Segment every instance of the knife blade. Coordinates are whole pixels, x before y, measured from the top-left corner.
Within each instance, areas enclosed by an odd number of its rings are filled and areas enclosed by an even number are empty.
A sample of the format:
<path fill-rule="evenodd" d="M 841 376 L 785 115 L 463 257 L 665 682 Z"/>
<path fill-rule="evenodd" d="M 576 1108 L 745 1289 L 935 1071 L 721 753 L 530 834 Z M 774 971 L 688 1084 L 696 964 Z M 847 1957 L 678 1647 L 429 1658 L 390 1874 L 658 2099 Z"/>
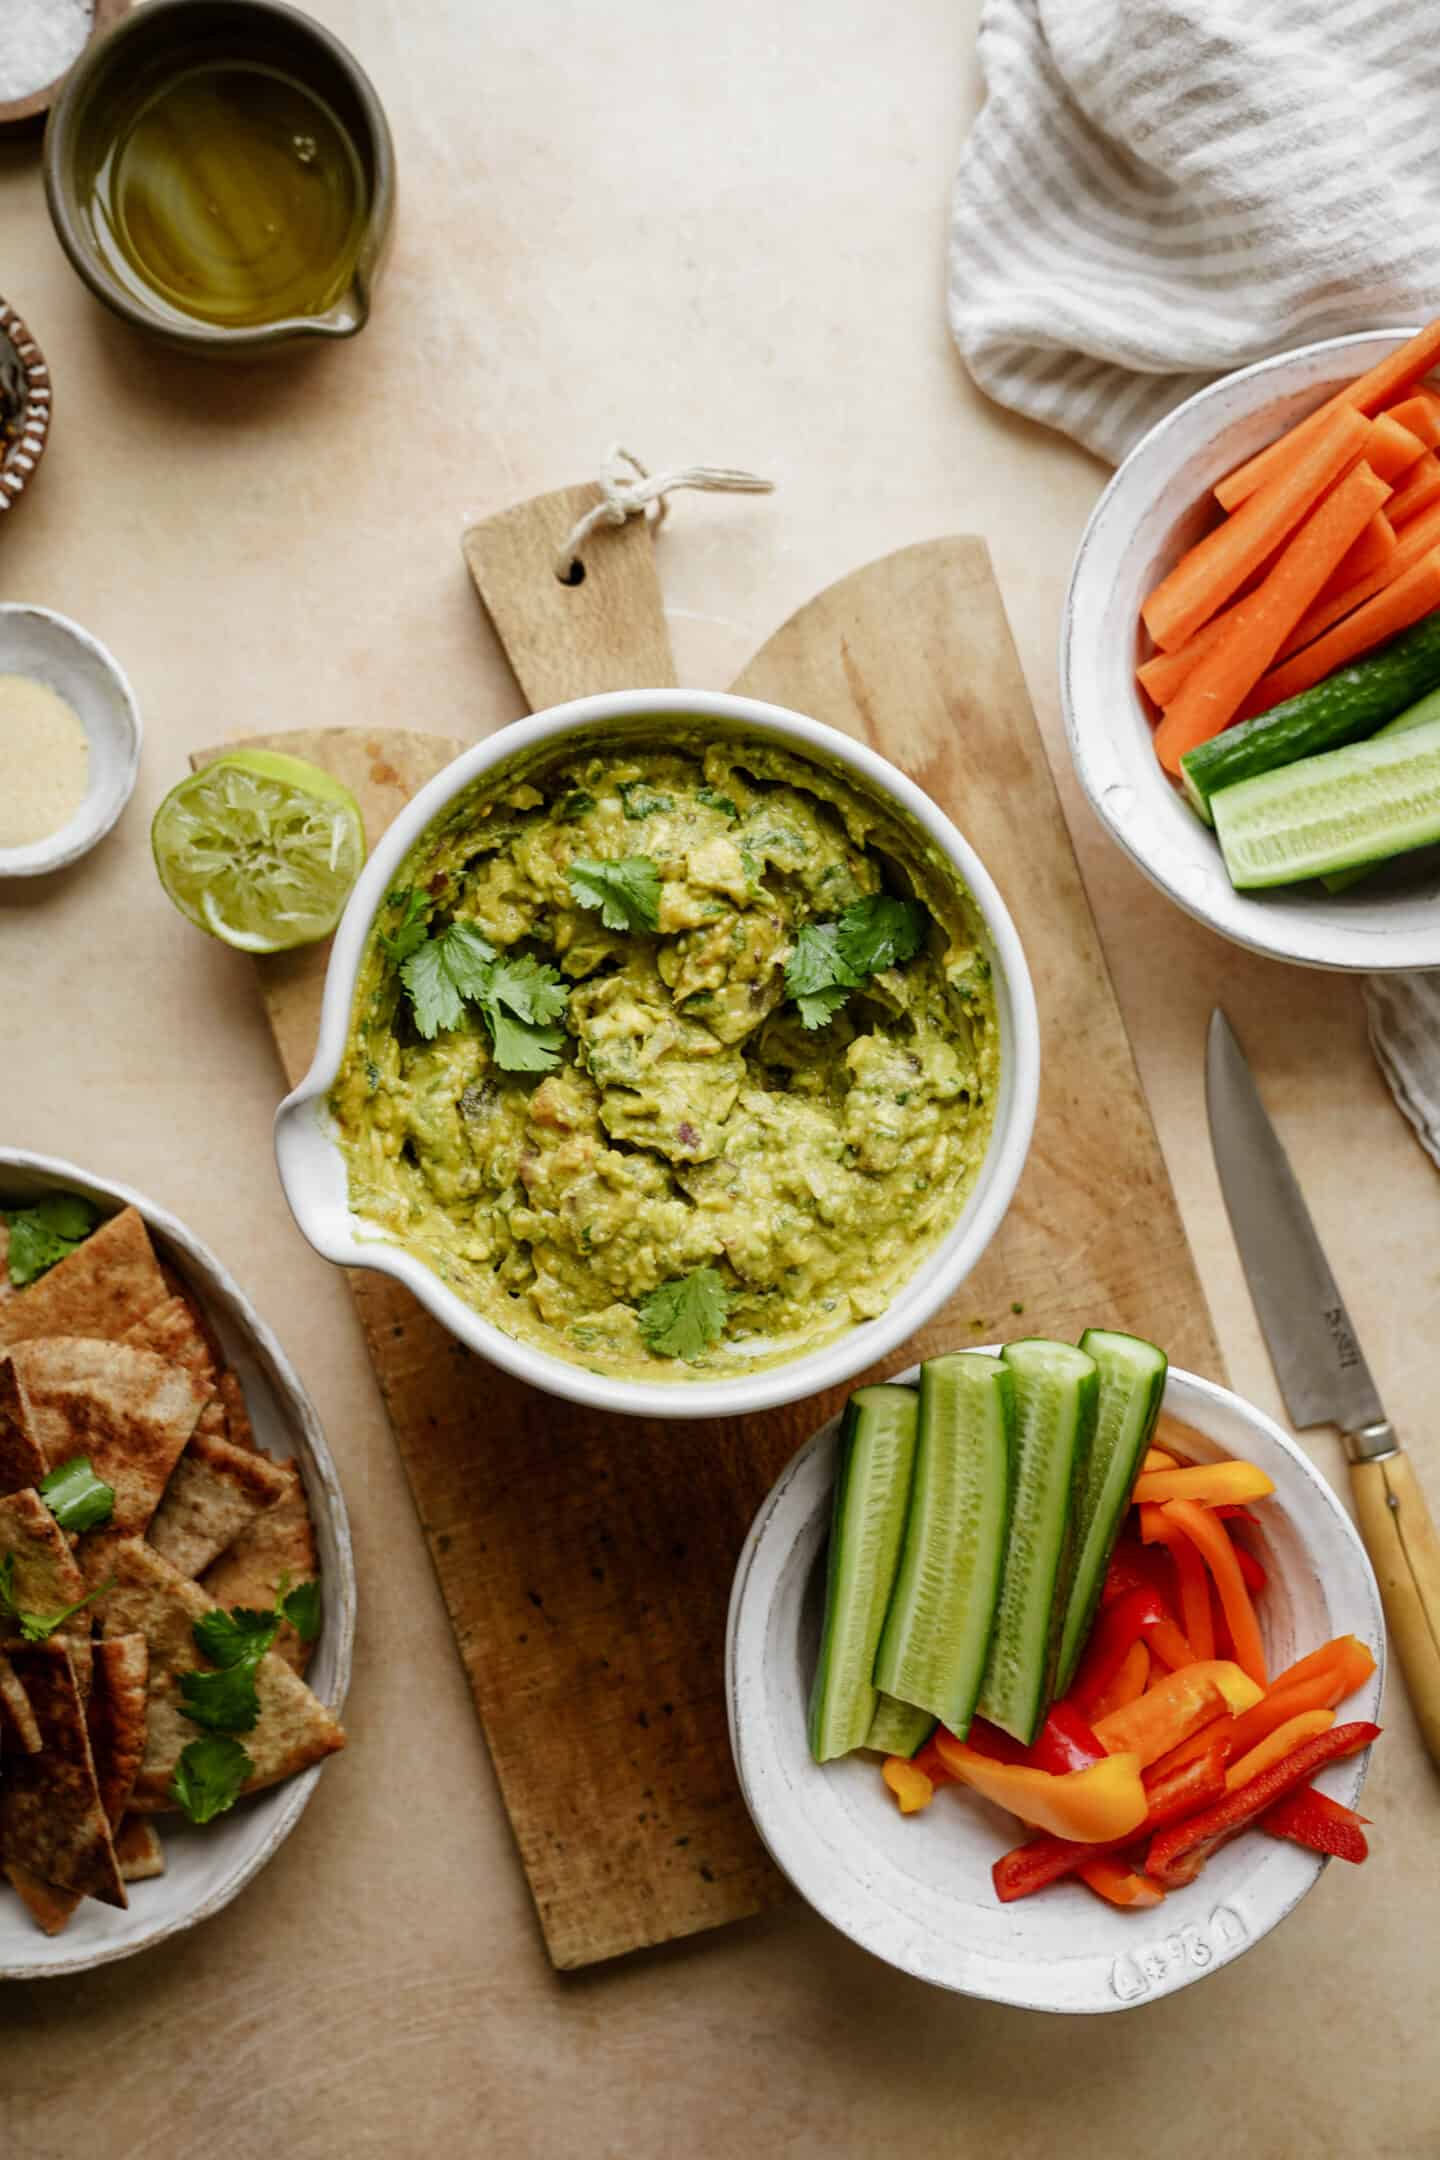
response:
<path fill-rule="evenodd" d="M 1211 1018 L 1206 1064 L 1207 1108 L 1221 1186 L 1259 1321 L 1291 1420 L 1299 1428 L 1332 1421 L 1344 1435 L 1358 1527 L 1376 1573 L 1386 1617 L 1425 1744 L 1440 1768 L 1440 1541 L 1412 1464 L 1385 1416 L 1379 1395 L 1287 1156 L 1261 1101 L 1251 1070 L 1224 1014 L 1217 1008 Z"/>
<path fill-rule="evenodd" d="M 1251 1070 L 1223 1012 L 1217 1008 L 1211 1017 L 1206 1064 L 1207 1107 L 1213 1148 L 1225 1203 L 1275 1373 L 1292 1423 L 1299 1429 L 1330 1422 L 1355 1435 L 1386 1421 L 1381 1400 L 1289 1161 L 1260 1098 Z"/>

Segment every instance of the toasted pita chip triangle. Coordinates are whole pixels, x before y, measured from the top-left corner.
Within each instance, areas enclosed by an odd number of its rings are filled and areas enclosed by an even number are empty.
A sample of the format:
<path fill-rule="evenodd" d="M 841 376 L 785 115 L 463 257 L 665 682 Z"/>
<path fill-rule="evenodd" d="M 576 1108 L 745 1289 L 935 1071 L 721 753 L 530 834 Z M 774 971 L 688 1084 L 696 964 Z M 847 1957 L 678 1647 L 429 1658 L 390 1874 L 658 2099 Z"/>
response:
<path fill-rule="evenodd" d="M 7 1656 L 0 1651 L 0 1713 L 0 1733 L 6 1733 L 6 1722 L 26 1753 L 39 1753 L 43 1745 L 41 1734 L 23 1687 Z M 4 1775 L 4 1764 L 0 1761 L 0 1776 Z"/>
<path fill-rule="evenodd" d="M 261 1514 L 204 1573 L 202 1587 L 217 1606 L 268 1609 L 274 1605 L 282 1580 L 288 1577 L 290 1588 L 313 1579 L 320 1573 L 316 1543 L 299 1468 L 293 1460 L 275 1465 L 286 1481 L 282 1496 Z M 303 1673 L 315 1646 L 303 1639 L 288 1620 L 283 1622 L 273 1649 L 298 1673 Z"/>
<path fill-rule="evenodd" d="M 0 1572 L 8 1559 L 11 1565 L 10 1581 L 14 1603 L 23 1612 L 46 1615 L 56 1613 L 74 1604 L 85 1595 L 84 1578 L 67 1541 L 37 1490 L 29 1488 L 0 1497 Z M 0 1619 L 0 1632 L 7 1624 Z"/>
<path fill-rule="evenodd" d="M 194 1623 L 214 1608 L 214 1599 L 171 1567 L 149 1545 L 134 1539 L 117 1543 L 97 1557 L 114 1584 L 96 1603 L 107 1636 L 140 1632 L 147 1638 L 150 1656 L 146 1753 L 130 1804 L 136 1813 L 149 1813 L 174 1808 L 170 1786 L 181 1752 L 202 1730 L 181 1713 L 180 1675 L 210 1668 L 194 1642 Z M 345 1736 L 339 1722 L 273 1650 L 261 1660 L 255 1675 L 260 1714 L 254 1730 L 239 1736 L 255 1767 L 243 1790 L 247 1793 L 281 1781 L 344 1746 Z"/>
<path fill-rule="evenodd" d="M 187 1302 L 178 1295 L 157 1306 L 127 1330 L 123 1339 L 137 1348 L 149 1350 L 190 1371 L 209 1391 L 214 1389 L 217 1376 L 208 1345 Z"/>
<path fill-rule="evenodd" d="M 40 1753 L 9 1753 L 0 1792 L 0 1860 L 9 1874 L 18 1869 L 45 1882 L 124 1908 L 128 1902 L 119 1873 L 109 1822 L 101 1802 L 87 1726 L 69 1652 L 51 1643 L 8 1651 L 10 1661 L 29 1701 L 43 1743 Z"/>
<path fill-rule="evenodd" d="M 218 1383 L 218 1392 L 226 1412 L 228 1437 L 232 1445 L 255 1451 L 257 1446 L 240 1381 L 232 1370 L 221 1371 Z"/>
<path fill-rule="evenodd" d="M 148 1650 L 142 1635 L 113 1638 L 94 1646 L 94 1685 L 85 1712 L 100 1801 L 113 1835 L 119 1829 L 144 1753 L 148 1667 Z M 8 1870 L 12 1884 L 43 1931 L 52 1936 L 60 1933 L 81 1901 L 80 1893 L 44 1881 L 30 1869 L 12 1861 Z M 132 1879 L 115 1838 L 117 1861 L 123 1881 Z"/>
<path fill-rule="evenodd" d="M 267 1456 L 206 1435 L 197 1427 L 177 1463 L 148 1533 L 148 1542 L 183 1575 L 197 1577 L 232 1544 L 249 1523 L 289 1492 L 285 1471 Z"/>
<path fill-rule="evenodd" d="M 155 1878 L 165 1874 L 166 1862 L 162 1842 L 151 1818 L 129 1814 L 123 1820 L 114 1839 L 122 1878 L 127 1883 Z"/>
<path fill-rule="evenodd" d="M 135 1209 L 129 1208 L 101 1225 L 82 1245 L 31 1285 L 0 1302 L 0 1347 L 39 1337 L 71 1334 L 115 1341 L 169 1294 L 144 1223 Z"/>
<path fill-rule="evenodd" d="M 8 1357 L 0 1351 L 0 1490 L 7 1493 L 38 1485 L 46 1473 L 47 1466 L 38 1444 L 27 1428 L 26 1409 L 19 1376 Z"/>
<path fill-rule="evenodd" d="M 105 1532 L 122 1537 L 145 1532 L 175 1464 L 202 1410 L 208 1390 L 189 1373 L 153 1353 L 120 1342 L 59 1336 L 18 1343 L 0 1363 L 0 1375 L 8 1366 L 19 1384 L 19 1422 L 50 1470 L 73 1456 L 88 1456 L 97 1476 L 115 1489 L 115 1507 Z"/>

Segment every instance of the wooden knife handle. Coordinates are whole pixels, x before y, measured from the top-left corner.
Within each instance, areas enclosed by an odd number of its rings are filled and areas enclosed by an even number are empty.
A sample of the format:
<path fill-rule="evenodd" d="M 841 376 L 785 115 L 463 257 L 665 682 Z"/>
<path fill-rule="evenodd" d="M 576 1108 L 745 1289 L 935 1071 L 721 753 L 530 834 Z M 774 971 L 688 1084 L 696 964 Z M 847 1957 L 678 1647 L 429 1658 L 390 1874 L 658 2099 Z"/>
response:
<path fill-rule="evenodd" d="M 1409 1458 L 1402 1450 L 1370 1461 L 1352 1462 L 1351 1479 L 1360 1530 L 1378 1579 L 1390 1634 L 1427 1749 L 1440 1768 L 1440 1540 Z"/>

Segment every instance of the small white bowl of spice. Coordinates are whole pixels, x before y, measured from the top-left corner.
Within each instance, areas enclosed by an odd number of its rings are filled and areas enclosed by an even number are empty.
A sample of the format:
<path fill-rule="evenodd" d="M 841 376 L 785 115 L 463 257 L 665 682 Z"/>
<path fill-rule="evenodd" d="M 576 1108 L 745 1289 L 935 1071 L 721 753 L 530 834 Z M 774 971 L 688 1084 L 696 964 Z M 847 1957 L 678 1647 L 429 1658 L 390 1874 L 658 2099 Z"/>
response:
<path fill-rule="evenodd" d="M 134 787 L 142 734 L 139 710 L 125 675 L 109 652 L 90 634 L 60 614 L 34 605 L 0 605 L 0 877 L 36 876 L 58 869 L 82 857 L 115 824 Z"/>

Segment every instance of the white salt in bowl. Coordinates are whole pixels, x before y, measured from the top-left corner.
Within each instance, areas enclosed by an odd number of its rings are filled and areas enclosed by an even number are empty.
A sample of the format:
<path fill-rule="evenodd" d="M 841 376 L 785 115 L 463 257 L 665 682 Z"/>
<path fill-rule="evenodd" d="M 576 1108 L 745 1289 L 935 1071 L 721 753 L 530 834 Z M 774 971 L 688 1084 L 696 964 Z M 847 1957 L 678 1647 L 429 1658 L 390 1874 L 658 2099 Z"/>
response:
<path fill-rule="evenodd" d="M 1028 1834 L 1012 1817 L 962 1790 L 942 1788 L 926 1812 L 904 1819 L 879 1774 L 879 1757 L 858 1753 L 820 1767 L 808 1752 L 807 1707 L 823 1617 L 825 1562 L 840 1420 L 836 1417 L 797 1452 L 758 1513 L 735 1572 L 727 1632 L 727 1698 L 732 1748 L 746 1805 L 773 1859 L 820 1916 L 885 1962 L 943 1988 L 1032 2010 L 1093 2014 L 1122 2010 L 1179 1990 L 1231 1962 L 1276 1927 L 1318 1880 L 1328 1862 L 1307 1849 L 1249 1830 L 1219 1850 L 1196 1879 L 1153 1909 L 1126 1911 L 1105 1904 L 1077 1882 L 1061 1882 L 1006 1906 L 994 1895 L 991 1864 Z M 1336 1713 L 1342 1722 L 1376 1717 L 1384 1677 L 1385 1635 L 1375 1576 L 1348 1516 L 1319 1471 L 1271 1419 L 1224 1387 L 1172 1368 L 1163 1408 L 1190 1428 L 1183 1452 L 1195 1462 L 1235 1457 L 1253 1461 L 1273 1479 L 1277 1491 L 1257 1507 L 1257 1544 L 1270 1579 L 1257 1605 L 1272 1673 L 1339 1633 L 1354 1633 L 1376 1653 L 1377 1671 Z M 1315 1782 L 1335 1799 L 1353 1805 L 1363 1784 L 1368 1757 L 1362 1754 L 1324 1771 Z"/>
<path fill-rule="evenodd" d="M 138 772 L 142 735 L 140 712 L 128 679 L 108 649 L 76 623 L 48 609 L 26 604 L 0 604 L 0 673 L 27 676 L 47 686 L 73 708 L 84 727 L 89 750 L 87 792 L 71 818 L 56 831 L 25 846 L 0 849 L 0 877 L 34 877 L 59 869 L 81 858 L 115 825 L 132 792 Z"/>
<path fill-rule="evenodd" d="M 1255 893 L 1238 893 L 1230 884 L 1215 836 L 1190 810 L 1156 758 L 1149 710 L 1134 675 L 1145 648 L 1138 613 L 1147 593 L 1206 529 L 1215 508 L 1211 491 L 1217 481 L 1415 333 L 1394 329 L 1326 340 L 1239 370 L 1196 394 L 1150 430 L 1119 467 L 1087 524 L 1073 568 L 1062 620 L 1060 658 L 1062 706 L 1075 770 L 1095 812 L 1114 840 L 1172 901 L 1225 938 L 1271 957 L 1324 969 L 1378 971 L 1440 967 L 1440 850 L 1430 848 L 1385 866 L 1347 892 L 1330 896 L 1317 881 Z"/>

